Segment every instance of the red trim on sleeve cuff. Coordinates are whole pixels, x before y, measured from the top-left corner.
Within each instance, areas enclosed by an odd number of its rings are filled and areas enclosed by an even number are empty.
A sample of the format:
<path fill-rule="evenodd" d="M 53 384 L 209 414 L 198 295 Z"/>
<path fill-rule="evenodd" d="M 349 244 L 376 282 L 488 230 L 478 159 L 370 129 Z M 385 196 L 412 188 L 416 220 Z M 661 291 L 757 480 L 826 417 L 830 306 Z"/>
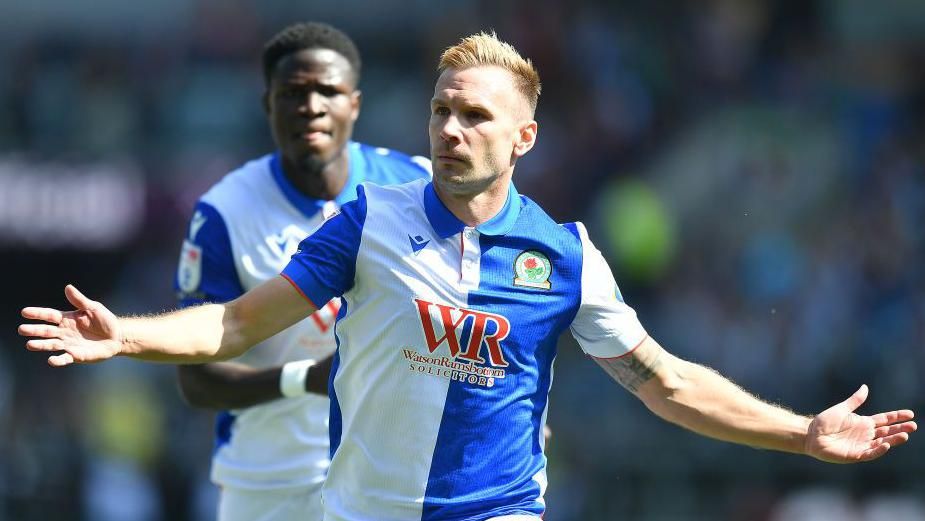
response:
<path fill-rule="evenodd" d="M 284 273 L 279 274 L 291 284 L 298 293 L 310 304 L 317 310 L 320 309 L 301 289 L 296 283 L 296 282 Z"/>
<path fill-rule="evenodd" d="M 614 360 L 622 358 L 632 353 L 641 346 L 643 342 L 649 338 L 649 336 L 647 333 L 640 342 L 634 347 L 630 350 L 625 353 L 615 357 L 609 357 L 605 358 L 590 356 L 593 358 L 600 360 Z"/>

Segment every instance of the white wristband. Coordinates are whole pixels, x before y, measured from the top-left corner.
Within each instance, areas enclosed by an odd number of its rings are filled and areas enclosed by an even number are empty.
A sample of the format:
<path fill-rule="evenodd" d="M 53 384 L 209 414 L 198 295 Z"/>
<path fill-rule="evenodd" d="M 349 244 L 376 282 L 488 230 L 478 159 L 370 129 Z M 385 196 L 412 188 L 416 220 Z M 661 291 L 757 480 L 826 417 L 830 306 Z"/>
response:
<path fill-rule="evenodd" d="M 307 394 L 306 385 L 306 381 L 309 369 L 317 363 L 313 360 L 301 360 L 286 363 L 282 366 L 281 371 L 279 386 L 282 396 L 289 398 L 294 397 L 302 396 Z"/>

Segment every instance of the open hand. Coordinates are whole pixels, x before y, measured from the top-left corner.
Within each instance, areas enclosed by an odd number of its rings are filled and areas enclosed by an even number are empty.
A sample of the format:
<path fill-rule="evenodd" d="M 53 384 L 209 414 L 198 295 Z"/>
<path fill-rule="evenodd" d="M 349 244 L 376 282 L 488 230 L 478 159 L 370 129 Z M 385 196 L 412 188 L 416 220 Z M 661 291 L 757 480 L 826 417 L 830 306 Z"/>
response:
<path fill-rule="evenodd" d="M 38 337 L 26 341 L 26 348 L 33 351 L 54 352 L 64 353 L 49 356 L 48 362 L 51 366 L 60 367 L 75 363 L 91 363 L 104 360 L 118 354 L 121 349 L 121 335 L 118 318 L 102 304 L 87 298 L 72 285 L 66 285 L 65 290 L 66 299 L 77 309 L 66 312 L 51 308 L 27 307 L 21 311 L 22 317 L 31 320 L 42 321 L 47 324 L 21 324 L 18 329 L 20 335 L 28 337 Z"/>
<path fill-rule="evenodd" d="M 868 461 L 881 457 L 891 449 L 908 441 L 909 435 L 917 429 L 916 423 L 911 421 L 915 414 L 910 410 L 899 410 L 881 413 L 870 416 L 861 416 L 853 412 L 866 400 L 869 391 L 867 385 L 862 385 L 852 396 L 817 415 L 810 424 L 804 446 L 807 454 L 823 461 L 834 463 L 851 463 Z"/>

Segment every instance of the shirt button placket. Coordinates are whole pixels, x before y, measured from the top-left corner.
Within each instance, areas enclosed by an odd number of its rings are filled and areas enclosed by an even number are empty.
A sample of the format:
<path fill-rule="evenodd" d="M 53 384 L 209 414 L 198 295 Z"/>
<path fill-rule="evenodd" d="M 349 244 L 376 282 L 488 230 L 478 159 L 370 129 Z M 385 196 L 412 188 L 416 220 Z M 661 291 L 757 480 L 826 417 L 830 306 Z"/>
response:
<path fill-rule="evenodd" d="M 464 286 L 475 286 L 478 280 L 477 265 L 478 248 L 477 246 L 478 234 L 474 229 L 468 228 L 463 231 L 464 248 L 462 253 L 461 272 L 461 281 Z"/>

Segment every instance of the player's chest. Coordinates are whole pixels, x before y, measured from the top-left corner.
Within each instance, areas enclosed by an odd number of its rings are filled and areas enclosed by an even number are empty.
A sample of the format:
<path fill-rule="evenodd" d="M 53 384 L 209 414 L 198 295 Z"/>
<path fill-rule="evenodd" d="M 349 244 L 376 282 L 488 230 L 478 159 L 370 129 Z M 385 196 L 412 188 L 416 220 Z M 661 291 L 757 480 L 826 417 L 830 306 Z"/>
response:
<path fill-rule="evenodd" d="M 514 327 L 534 327 L 538 324 L 556 321 L 576 305 L 580 297 L 579 274 L 565 266 L 558 252 L 530 245 L 494 245 L 488 249 L 474 236 L 457 235 L 446 239 L 411 235 L 403 241 L 394 238 L 385 245 L 370 240 L 358 257 L 356 278 L 362 297 L 367 297 L 383 306 L 402 310 L 409 319 L 417 317 L 425 331 L 436 321 L 439 329 L 466 327 L 489 327 L 501 331 Z"/>
<path fill-rule="evenodd" d="M 255 215 L 248 219 L 243 220 L 229 230 L 232 250 L 242 283 L 249 289 L 270 278 L 277 276 L 286 266 L 302 241 L 324 222 L 324 213 L 320 211 L 310 218 L 289 213 L 274 215 Z"/>

